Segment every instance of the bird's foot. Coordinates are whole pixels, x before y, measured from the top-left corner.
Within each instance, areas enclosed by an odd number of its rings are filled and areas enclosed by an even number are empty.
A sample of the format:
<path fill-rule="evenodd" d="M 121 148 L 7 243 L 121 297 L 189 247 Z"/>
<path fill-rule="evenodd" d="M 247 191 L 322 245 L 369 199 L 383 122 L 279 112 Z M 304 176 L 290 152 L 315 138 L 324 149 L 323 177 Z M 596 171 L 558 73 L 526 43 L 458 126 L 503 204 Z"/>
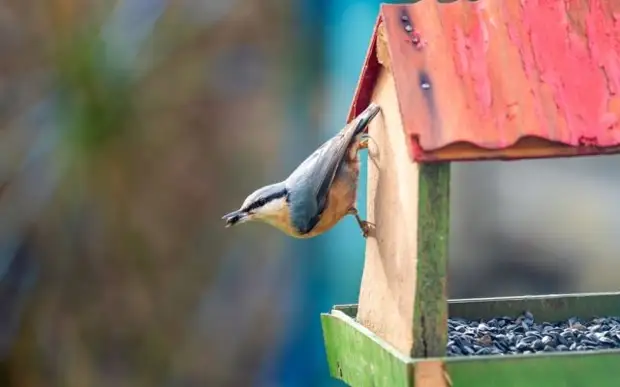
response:
<path fill-rule="evenodd" d="M 358 210 L 355 208 L 351 208 L 348 213 L 356 218 L 356 220 L 362 232 L 363 237 L 366 238 L 369 236 L 371 230 L 373 225 L 369 222 L 361 219 L 359 215 Z"/>
<path fill-rule="evenodd" d="M 369 134 L 365 133 L 360 136 L 360 140 L 359 142 L 358 149 L 368 149 L 369 141 L 371 138 Z"/>
<path fill-rule="evenodd" d="M 361 135 L 360 141 L 358 146 L 358 150 L 367 149 L 371 158 L 377 158 L 379 154 L 378 147 L 376 143 L 369 134 L 365 133 L 366 134 Z M 369 145 L 370 140 L 371 140 L 375 143 L 375 147 L 370 148 Z"/>
<path fill-rule="evenodd" d="M 369 235 L 372 228 L 372 224 L 370 222 L 362 220 L 359 224 L 362 231 L 362 235 L 364 238 L 368 238 Z"/>

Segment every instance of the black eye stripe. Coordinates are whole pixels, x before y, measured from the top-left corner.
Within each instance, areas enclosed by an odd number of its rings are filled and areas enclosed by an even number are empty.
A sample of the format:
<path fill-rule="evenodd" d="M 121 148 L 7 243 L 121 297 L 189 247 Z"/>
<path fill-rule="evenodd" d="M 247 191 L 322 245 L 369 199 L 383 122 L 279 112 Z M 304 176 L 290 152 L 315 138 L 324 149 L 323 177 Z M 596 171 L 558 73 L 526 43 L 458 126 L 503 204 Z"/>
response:
<path fill-rule="evenodd" d="M 248 210 L 252 210 L 261 207 L 267 203 L 267 199 L 266 198 L 262 198 L 252 203 L 252 204 L 248 209 Z"/>
<path fill-rule="evenodd" d="M 271 194 L 265 197 L 260 198 L 256 200 L 256 201 L 252 203 L 245 209 L 244 208 L 244 212 L 249 212 L 263 206 L 272 200 L 274 200 L 283 197 L 287 195 L 287 191 L 286 190 L 282 190 Z"/>

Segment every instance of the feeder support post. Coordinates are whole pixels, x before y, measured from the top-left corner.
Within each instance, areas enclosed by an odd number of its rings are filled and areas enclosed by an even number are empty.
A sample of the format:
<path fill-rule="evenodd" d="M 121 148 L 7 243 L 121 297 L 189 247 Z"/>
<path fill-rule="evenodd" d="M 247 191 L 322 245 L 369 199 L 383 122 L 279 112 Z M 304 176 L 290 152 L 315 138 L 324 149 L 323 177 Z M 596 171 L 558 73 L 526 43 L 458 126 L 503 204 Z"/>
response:
<path fill-rule="evenodd" d="M 372 99 L 382 107 L 382 115 L 376 118 L 369 127 L 369 135 L 374 140 L 369 143 L 367 219 L 374 224 L 374 231 L 367 240 L 364 269 L 359 299 L 358 321 L 402 352 L 415 358 L 444 356 L 447 339 L 447 312 L 446 279 L 448 246 L 450 166 L 449 162 L 419 163 L 413 161 L 407 149 L 393 78 L 386 69 L 381 71 Z"/>

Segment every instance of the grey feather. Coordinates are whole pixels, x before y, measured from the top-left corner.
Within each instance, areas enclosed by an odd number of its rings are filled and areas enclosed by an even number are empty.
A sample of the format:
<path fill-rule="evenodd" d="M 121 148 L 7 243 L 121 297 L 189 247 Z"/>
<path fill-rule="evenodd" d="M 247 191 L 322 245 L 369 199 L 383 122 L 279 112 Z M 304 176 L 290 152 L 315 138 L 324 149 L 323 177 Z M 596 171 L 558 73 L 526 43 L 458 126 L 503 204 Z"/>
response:
<path fill-rule="evenodd" d="M 326 206 L 329 192 L 335 177 L 354 138 L 363 132 L 368 124 L 379 112 L 379 106 L 371 104 L 339 133 L 321 145 L 318 149 L 299 165 L 287 179 L 285 183 L 289 193 L 288 198 L 292 224 L 300 233 L 304 234 L 311 231 L 318 222 L 322 213 Z"/>

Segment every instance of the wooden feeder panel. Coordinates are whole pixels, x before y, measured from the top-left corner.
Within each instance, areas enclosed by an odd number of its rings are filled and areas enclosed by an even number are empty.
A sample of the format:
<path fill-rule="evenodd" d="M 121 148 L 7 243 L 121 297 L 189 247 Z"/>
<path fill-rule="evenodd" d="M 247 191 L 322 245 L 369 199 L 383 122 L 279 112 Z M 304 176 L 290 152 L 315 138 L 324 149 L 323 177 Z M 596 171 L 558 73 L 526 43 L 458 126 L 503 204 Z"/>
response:
<path fill-rule="evenodd" d="M 411 163 L 397 106 L 398 102 L 393 80 L 389 72 L 383 70 L 380 74 L 372 99 L 382 107 L 382 113 L 370 123 L 368 133 L 373 140 L 369 144 L 367 209 L 368 221 L 374 224 L 374 231 L 366 241 L 366 252 L 360 290 L 358 320 L 404 353 L 416 357 L 444 355 L 447 335 L 446 276 L 449 221 L 449 187 L 450 179 L 448 163 L 422 164 Z"/>

